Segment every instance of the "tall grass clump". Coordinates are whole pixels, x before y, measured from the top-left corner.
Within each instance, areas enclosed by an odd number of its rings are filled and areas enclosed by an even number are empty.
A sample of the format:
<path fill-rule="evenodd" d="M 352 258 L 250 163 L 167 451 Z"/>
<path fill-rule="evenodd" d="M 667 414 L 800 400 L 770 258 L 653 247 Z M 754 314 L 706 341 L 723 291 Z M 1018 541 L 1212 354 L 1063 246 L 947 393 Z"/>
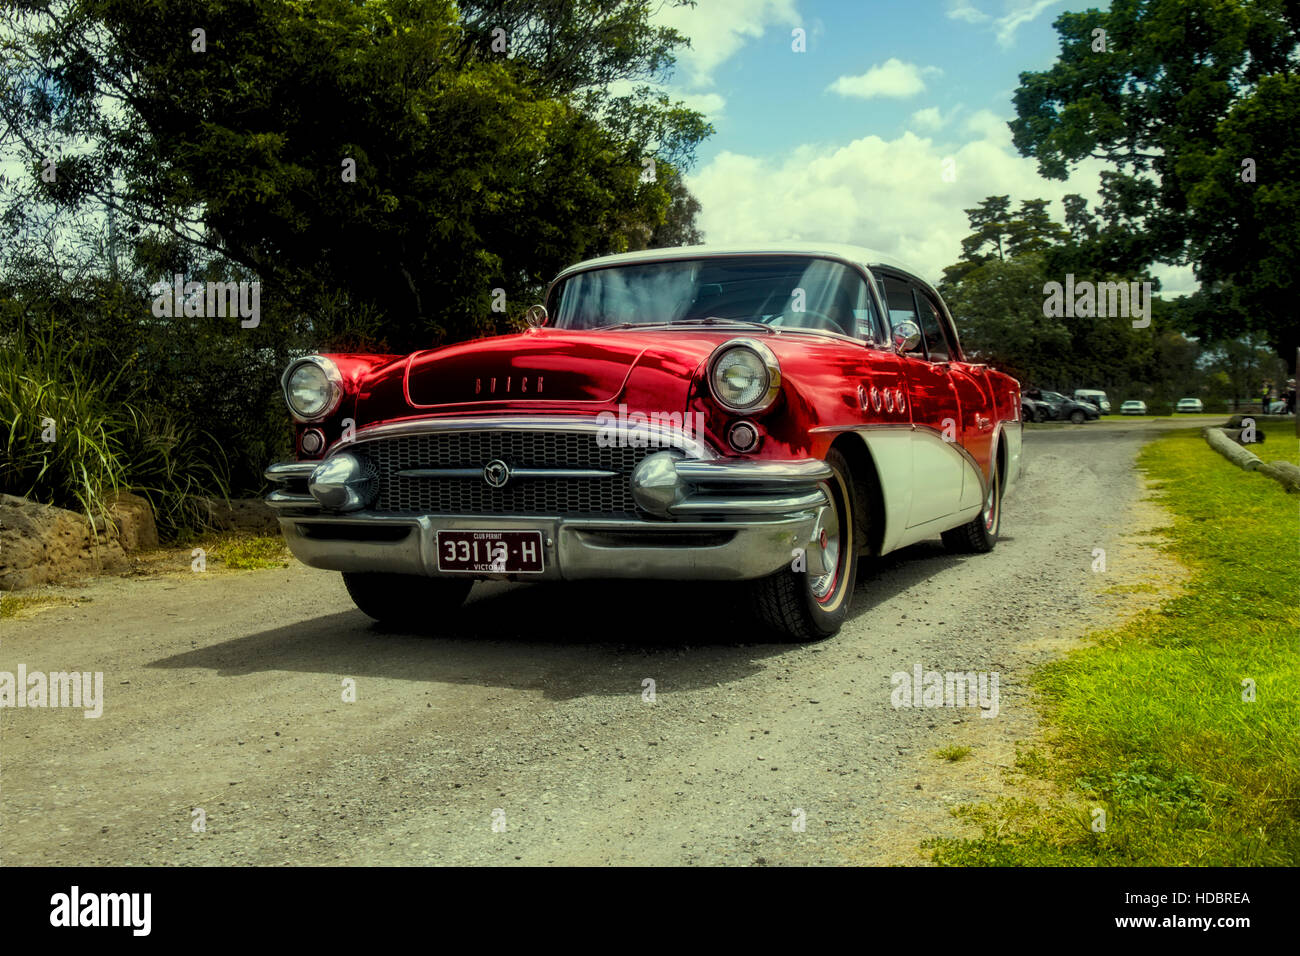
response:
<path fill-rule="evenodd" d="M 134 360 L 129 358 L 112 371 L 94 370 L 92 349 L 85 343 L 58 335 L 52 326 L 48 332 L 32 332 L 19 326 L 0 341 L 0 474 L 0 491 L 83 513 L 92 524 L 106 520 L 114 493 L 125 489 L 146 497 L 153 506 L 161 534 L 169 536 L 183 529 L 202 528 L 208 513 L 205 498 L 227 496 L 226 462 L 220 446 L 161 406 L 149 402 L 134 381 Z"/>

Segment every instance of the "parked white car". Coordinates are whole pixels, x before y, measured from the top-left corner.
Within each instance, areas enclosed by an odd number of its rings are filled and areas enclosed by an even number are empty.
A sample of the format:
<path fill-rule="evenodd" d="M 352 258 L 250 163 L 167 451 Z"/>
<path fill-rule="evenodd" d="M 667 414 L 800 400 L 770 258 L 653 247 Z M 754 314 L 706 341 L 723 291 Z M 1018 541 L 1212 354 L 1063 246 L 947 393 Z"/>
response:
<path fill-rule="evenodd" d="M 1111 404 L 1105 392 L 1101 390 L 1089 389 L 1076 389 L 1073 394 L 1074 401 L 1087 401 L 1098 407 L 1102 414 L 1110 414 L 1111 410 Z"/>
<path fill-rule="evenodd" d="M 1202 401 L 1196 398 L 1181 398 L 1176 405 L 1176 412 L 1181 413 L 1202 413 L 1204 409 Z"/>
<path fill-rule="evenodd" d="M 1129 400 L 1122 403 L 1120 410 L 1120 414 L 1125 415 L 1143 415 L 1147 413 L 1147 408 L 1144 402 L 1140 400 Z"/>

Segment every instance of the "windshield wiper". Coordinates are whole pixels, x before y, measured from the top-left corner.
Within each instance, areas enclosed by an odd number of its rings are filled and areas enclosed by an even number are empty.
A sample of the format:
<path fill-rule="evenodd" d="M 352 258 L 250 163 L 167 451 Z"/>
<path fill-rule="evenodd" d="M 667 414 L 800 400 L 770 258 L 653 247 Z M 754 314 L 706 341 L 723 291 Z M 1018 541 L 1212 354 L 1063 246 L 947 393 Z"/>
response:
<path fill-rule="evenodd" d="M 593 327 L 590 331 L 599 331 L 632 328 L 670 328 L 688 325 L 723 326 L 728 325 L 736 325 L 755 326 L 774 335 L 778 331 L 757 320 L 731 319 L 711 316 L 707 317 L 686 319 L 674 321 L 646 322 L 627 322 Z"/>

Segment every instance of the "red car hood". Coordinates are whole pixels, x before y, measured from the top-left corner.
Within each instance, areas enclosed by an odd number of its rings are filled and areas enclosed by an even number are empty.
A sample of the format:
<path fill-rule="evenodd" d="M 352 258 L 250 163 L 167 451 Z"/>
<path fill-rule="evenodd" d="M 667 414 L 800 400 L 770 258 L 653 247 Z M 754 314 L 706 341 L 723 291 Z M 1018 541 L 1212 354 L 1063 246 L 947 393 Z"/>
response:
<path fill-rule="evenodd" d="M 622 401 L 658 401 L 671 409 L 685 407 L 691 375 L 720 342 L 744 333 L 733 328 L 726 331 L 638 332 L 631 330 L 587 331 L 543 330 L 478 340 L 413 354 L 405 362 L 404 393 L 412 409 L 491 402 L 608 403 Z"/>

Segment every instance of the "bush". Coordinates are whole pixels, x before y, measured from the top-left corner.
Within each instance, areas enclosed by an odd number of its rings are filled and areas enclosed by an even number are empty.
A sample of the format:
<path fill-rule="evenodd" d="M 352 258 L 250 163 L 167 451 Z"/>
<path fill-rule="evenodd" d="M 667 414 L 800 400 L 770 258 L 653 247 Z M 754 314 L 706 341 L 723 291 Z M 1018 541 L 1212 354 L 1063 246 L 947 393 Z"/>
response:
<path fill-rule="evenodd" d="M 150 499 L 162 534 L 171 535 L 183 528 L 201 528 L 207 517 L 202 497 L 227 497 L 227 465 L 217 443 L 145 398 L 133 380 L 134 362 L 130 359 L 111 372 L 93 372 L 91 348 L 82 342 L 65 343 L 52 328 L 42 336 L 15 330 L 5 341 L 6 360 L 0 367 L 0 444 L 5 452 L 0 464 L 0 491 L 83 512 L 91 520 L 107 516 L 109 501 L 117 490 L 129 489 Z"/>

